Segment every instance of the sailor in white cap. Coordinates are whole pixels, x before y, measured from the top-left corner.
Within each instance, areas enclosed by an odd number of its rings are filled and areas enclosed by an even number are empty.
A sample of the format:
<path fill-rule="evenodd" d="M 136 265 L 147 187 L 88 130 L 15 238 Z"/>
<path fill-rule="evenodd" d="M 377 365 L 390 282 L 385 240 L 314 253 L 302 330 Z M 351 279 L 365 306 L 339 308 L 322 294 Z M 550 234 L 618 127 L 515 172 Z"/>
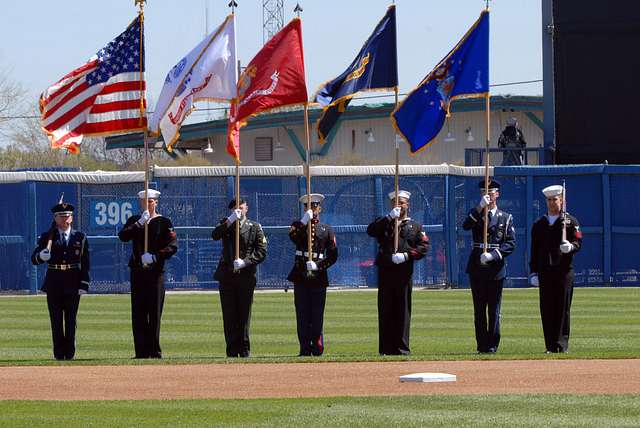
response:
<path fill-rule="evenodd" d="M 498 351 L 501 335 L 500 331 L 501 305 L 503 283 L 506 276 L 505 259 L 515 250 L 515 229 L 512 215 L 498 208 L 497 201 L 500 195 L 501 183 L 491 178 L 488 187 L 488 194 L 485 194 L 485 179 L 477 183 L 481 194 L 481 199 L 477 205 L 470 209 L 462 225 L 463 230 L 471 230 L 473 242 L 466 269 L 470 282 L 474 307 L 474 323 L 477 348 L 478 353 L 494 353 Z M 487 249 L 484 248 L 484 214 L 486 208 L 488 212 Z"/>
<path fill-rule="evenodd" d="M 338 252 L 335 234 L 331 226 L 320 221 L 321 204 L 324 199 L 324 195 L 317 193 L 301 196 L 299 200 L 303 205 L 305 212 L 301 219 L 292 223 L 289 232 L 289 237 L 296 247 L 293 268 L 286 279 L 294 283 L 294 301 L 295 305 L 300 356 L 319 356 L 323 354 L 324 350 L 323 322 L 327 288 L 329 284 L 327 270 L 337 261 Z M 311 221 L 312 250 L 311 261 L 308 254 L 308 225 Z"/>
<path fill-rule="evenodd" d="M 221 305 L 227 357 L 238 357 L 245 358 L 250 356 L 250 322 L 253 297 L 256 284 L 256 277 L 257 265 L 263 262 L 267 254 L 267 240 L 260 224 L 247 218 L 249 207 L 245 200 L 232 199 L 227 206 L 231 212 L 227 217 L 223 217 L 212 233 L 212 239 L 216 241 L 222 240 L 222 251 L 217 268 L 214 274 L 214 279 L 219 281 L 219 293 Z M 236 258 L 236 221 L 240 226 L 239 258 Z"/>
<path fill-rule="evenodd" d="M 530 284 L 539 287 L 540 306 L 545 344 L 547 353 L 568 352 L 568 347 L 570 328 L 570 312 L 573 290 L 573 255 L 580 250 L 582 243 L 582 234 L 578 220 L 565 211 L 565 191 L 563 185 L 552 185 L 541 190 L 546 199 L 547 213 L 536 220 L 533 226 L 531 235 L 530 270 Z"/>
<path fill-rule="evenodd" d="M 41 288 L 47 295 L 47 304 L 50 316 L 54 357 L 58 360 L 70 360 L 74 358 L 76 347 L 75 337 L 76 329 L 76 318 L 81 295 L 86 293 L 90 284 L 89 269 L 89 247 L 85 234 L 72 228 L 74 206 L 61 200 L 52 209 L 54 217 L 50 230 L 40 235 L 37 245 L 31 257 L 32 263 L 36 265 L 47 263 L 47 271 Z"/>
<path fill-rule="evenodd" d="M 376 218 L 367 228 L 368 235 L 375 238 L 378 244 L 378 250 L 375 262 L 378 273 L 378 309 L 379 331 L 379 354 L 384 355 L 410 355 L 409 339 L 411 306 L 412 276 L 414 262 L 423 258 L 427 253 L 430 247 L 429 238 L 422 229 L 422 225 L 408 217 L 409 201 L 412 193 L 404 190 L 398 190 L 398 205 L 395 204 L 395 191 L 388 194 L 392 209 L 386 216 Z M 395 219 L 399 219 L 398 236 L 398 247 L 396 252 L 395 245 Z"/>
<path fill-rule="evenodd" d="M 130 270 L 132 325 L 135 353 L 135 358 L 162 358 L 160 343 L 160 327 L 165 294 L 164 281 L 164 269 L 165 261 L 171 258 L 177 251 L 178 247 L 176 234 L 170 219 L 158 213 L 157 208 L 160 192 L 149 188 L 145 200 L 145 190 L 138 192 L 139 203 L 142 210 L 141 214 L 130 217 L 118 234 L 120 241 L 132 243 L 132 252 L 129 263 Z M 145 253 L 145 224 L 148 231 L 147 249 Z"/>

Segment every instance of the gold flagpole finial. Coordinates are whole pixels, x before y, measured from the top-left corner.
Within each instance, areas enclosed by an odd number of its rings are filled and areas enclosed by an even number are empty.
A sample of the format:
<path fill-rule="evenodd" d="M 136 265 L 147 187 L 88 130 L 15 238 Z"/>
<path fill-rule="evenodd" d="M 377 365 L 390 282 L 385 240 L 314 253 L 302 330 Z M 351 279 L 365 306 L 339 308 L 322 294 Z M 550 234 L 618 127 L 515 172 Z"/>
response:
<path fill-rule="evenodd" d="M 134 0 L 134 5 L 139 7 L 140 12 L 142 12 L 144 8 L 144 6 L 146 2 L 146 0 Z"/>
<path fill-rule="evenodd" d="M 303 13 L 303 9 L 300 5 L 298 1 L 294 9 L 294 13 L 296 13 L 298 18 L 300 18 L 300 15 L 302 11 Z"/>
<path fill-rule="evenodd" d="M 232 13 L 235 13 L 235 8 L 238 7 L 238 3 L 236 1 L 232 0 L 228 3 L 228 7 L 232 9 Z"/>

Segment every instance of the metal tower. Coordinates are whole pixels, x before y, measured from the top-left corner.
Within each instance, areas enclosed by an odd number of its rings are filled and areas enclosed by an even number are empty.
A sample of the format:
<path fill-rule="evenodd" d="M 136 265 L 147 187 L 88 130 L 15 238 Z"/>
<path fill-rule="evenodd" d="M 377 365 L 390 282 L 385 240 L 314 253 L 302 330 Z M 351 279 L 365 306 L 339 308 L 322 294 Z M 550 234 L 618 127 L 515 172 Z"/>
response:
<path fill-rule="evenodd" d="M 284 0 L 263 0 L 263 45 L 284 26 Z"/>

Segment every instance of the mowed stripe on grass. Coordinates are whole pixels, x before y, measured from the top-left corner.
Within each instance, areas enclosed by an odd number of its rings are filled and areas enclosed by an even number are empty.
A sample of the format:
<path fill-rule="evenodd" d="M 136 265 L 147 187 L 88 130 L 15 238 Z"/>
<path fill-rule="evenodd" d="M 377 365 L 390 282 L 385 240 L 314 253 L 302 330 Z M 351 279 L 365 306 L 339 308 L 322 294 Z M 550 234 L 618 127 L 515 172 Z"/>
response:
<path fill-rule="evenodd" d="M 99 295 L 82 297 L 78 319 L 76 361 L 60 363 L 51 360 L 51 338 L 45 297 L 0 297 L 0 365 L 81 364 L 151 364 L 232 362 L 224 357 L 224 343 L 219 296 L 215 294 L 172 294 L 167 295 L 162 325 L 161 342 L 165 359 L 158 361 L 131 360 L 133 350 L 130 321 L 130 300 L 128 295 Z M 489 357 L 476 355 L 473 328 L 473 309 L 469 290 L 416 290 L 413 294 L 411 341 L 412 356 L 397 359 L 422 360 L 516 359 L 545 358 L 538 304 L 538 291 L 534 289 L 506 289 L 504 293 L 502 309 L 502 343 L 498 354 Z M 640 288 L 579 288 L 574 291 L 570 354 L 553 356 L 557 358 L 637 358 L 640 347 L 640 311 L 636 310 L 640 297 Z M 326 354 L 319 361 L 367 361 L 390 360 L 377 355 L 378 326 L 375 291 L 338 291 L 328 293 L 325 317 Z M 255 293 L 251 326 L 252 362 L 299 362 L 292 293 L 272 293 Z"/>

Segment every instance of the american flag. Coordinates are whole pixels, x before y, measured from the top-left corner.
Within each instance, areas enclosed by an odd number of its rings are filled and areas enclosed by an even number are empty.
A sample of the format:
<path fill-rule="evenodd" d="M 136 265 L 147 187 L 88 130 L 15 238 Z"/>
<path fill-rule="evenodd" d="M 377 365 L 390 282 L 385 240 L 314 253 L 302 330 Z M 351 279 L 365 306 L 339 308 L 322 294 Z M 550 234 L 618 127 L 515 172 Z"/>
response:
<path fill-rule="evenodd" d="M 64 148 L 73 153 L 79 153 L 79 147 L 83 136 L 93 136 L 108 135 L 143 130 L 148 124 L 143 112 L 145 107 L 144 54 L 144 42 L 139 15 L 125 31 L 103 48 L 85 64 L 74 70 L 43 92 L 40 98 L 41 125 L 51 141 L 52 148 Z"/>

